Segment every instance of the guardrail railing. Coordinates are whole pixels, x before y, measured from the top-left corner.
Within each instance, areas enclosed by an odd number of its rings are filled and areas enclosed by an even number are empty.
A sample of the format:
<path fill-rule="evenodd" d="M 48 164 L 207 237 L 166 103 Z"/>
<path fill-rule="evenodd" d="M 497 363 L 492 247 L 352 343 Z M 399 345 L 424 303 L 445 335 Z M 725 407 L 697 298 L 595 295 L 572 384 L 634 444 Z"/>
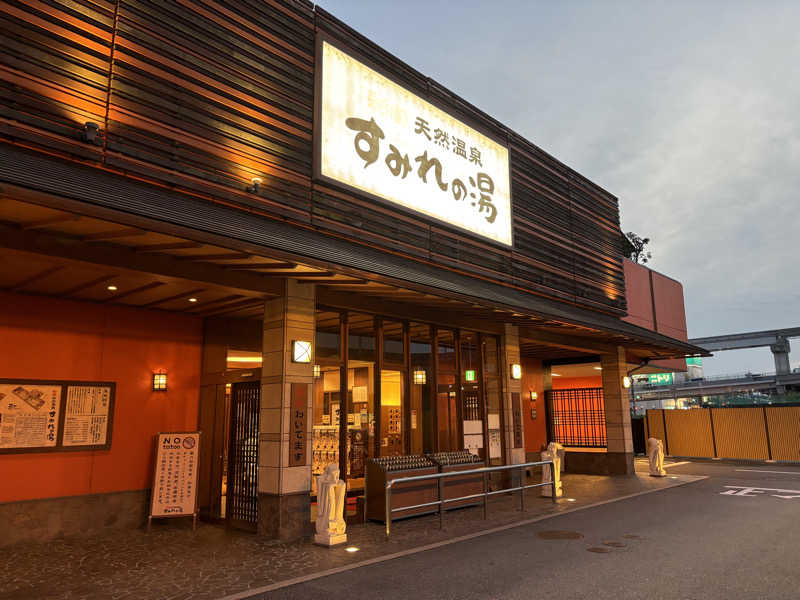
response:
<path fill-rule="evenodd" d="M 488 497 L 493 495 L 510 493 L 520 491 L 520 510 L 525 512 L 525 502 L 524 493 L 526 489 L 545 486 L 551 486 L 552 503 L 557 503 L 554 461 L 540 461 L 512 465 L 508 465 L 442 473 L 403 477 L 390 480 L 385 482 L 385 527 L 386 537 L 388 541 L 391 531 L 392 514 L 396 512 L 411 510 L 428 507 L 438 506 L 439 522 L 440 528 L 443 528 L 443 516 L 445 504 L 483 497 L 483 518 L 487 519 Z M 399 483 L 421 481 L 438 479 L 438 500 L 409 506 L 392 507 L 391 502 L 393 485 Z M 549 465 L 551 474 L 550 481 L 488 491 L 487 475 L 492 472 L 520 470 L 520 481 L 524 481 L 525 475 L 524 470 L 530 467 Z M 483 493 L 444 499 L 444 479 L 451 477 L 462 477 L 477 474 L 483 474 Z"/>

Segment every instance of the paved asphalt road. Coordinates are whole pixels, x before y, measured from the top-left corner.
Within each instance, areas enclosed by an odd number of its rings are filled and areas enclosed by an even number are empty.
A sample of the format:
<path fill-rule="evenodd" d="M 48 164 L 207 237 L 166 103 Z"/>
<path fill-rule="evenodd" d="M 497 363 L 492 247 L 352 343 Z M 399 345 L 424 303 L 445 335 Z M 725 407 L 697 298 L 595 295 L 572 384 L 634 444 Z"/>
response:
<path fill-rule="evenodd" d="M 707 480 L 577 512 L 552 519 L 285 588 L 263 596 L 271 600 L 320 598 L 325 600 L 520 599 L 545 598 L 638 599 L 800 599 L 800 469 L 776 464 L 751 466 L 700 462 L 669 467 L 668 472 L 710 476 Z M 581 539 L 541 539 L 540 532 L 554 530 L 580 532 Z M 784 491 L 741 491 L 744 487 L 771 488 Z M 624 547 L 603 546 L 603 542 L 620 542 Z M 599 547 L 610 551 L 604 554 L 587 550 Z"/>

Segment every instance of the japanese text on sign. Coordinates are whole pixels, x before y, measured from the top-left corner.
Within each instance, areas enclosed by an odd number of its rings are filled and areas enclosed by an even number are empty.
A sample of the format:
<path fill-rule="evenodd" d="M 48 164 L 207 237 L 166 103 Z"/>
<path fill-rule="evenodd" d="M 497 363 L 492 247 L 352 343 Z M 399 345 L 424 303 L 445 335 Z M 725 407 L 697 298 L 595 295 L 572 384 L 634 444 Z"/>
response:
<path fill-rule="evenodd" d="M 196 506 L 197 466 L 199 451 L 199 433 L 160 433 L 157 440 L 157 453 L 152 494 L 150 517 L 158 517 L 193 515 Z"/>
<path fill-rule="evenodd" d="M 511 245 L 511 213 L 508 150 L 504 147 L 325 42 L 323 46 L 320 159 L 321 174 L 366 192 L 504 244 Z"/>

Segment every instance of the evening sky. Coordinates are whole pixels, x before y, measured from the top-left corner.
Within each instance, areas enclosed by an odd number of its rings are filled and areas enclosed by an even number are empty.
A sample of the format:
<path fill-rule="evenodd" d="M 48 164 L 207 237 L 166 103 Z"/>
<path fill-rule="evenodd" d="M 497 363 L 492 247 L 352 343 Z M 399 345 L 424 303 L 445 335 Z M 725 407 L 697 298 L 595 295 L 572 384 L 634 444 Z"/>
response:
<path fill-rule="evenodd" d="M 684 283 L 689 337 L 800 326 L 800 258 L 797 253 L 800 189 L 800 2 L 697 1 L 693 2 L 577 2 L 403 0 L 323 0 L 321 6 L 416 69 L 449 88 L 620 198 L 623 231 L 631 230 L 652 239 L 653 268 Z M 774 370 L 769 349 L 721 353 L 705 362 L 707 374 Z M 800 367 L 800 342 L 797 338 L 791 366 Z"/>

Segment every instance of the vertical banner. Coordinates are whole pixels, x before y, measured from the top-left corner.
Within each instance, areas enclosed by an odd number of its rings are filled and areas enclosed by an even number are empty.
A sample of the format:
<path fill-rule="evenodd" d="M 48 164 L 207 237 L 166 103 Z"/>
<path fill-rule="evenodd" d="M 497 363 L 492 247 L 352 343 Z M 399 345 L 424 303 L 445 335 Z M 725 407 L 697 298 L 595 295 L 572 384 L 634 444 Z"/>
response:
<path fill-rule="evenodd" d="M 514 448 L 521 448 L 523 444 L 522 420 L 521 413 L 520 393 L 512 392 L 511 397 L 513 421 L 513 432 Z"/>
<path fill-rule="evenodd" d="M 308 384 L 304 383 L 291 383 L 291 409 L 289 447 L 289 467 L 306 466 L 307 451 L 308 393 Z"/>
<path fill-rule="evenodd" d="M 153 517 L 167 517 L 194 516 L 196 525 L 197 505 L 198 461 L 199 453 L 200 432 L 170 432 L 158 434 L 156 442 L 156 460 L 148 525 Z"/>

